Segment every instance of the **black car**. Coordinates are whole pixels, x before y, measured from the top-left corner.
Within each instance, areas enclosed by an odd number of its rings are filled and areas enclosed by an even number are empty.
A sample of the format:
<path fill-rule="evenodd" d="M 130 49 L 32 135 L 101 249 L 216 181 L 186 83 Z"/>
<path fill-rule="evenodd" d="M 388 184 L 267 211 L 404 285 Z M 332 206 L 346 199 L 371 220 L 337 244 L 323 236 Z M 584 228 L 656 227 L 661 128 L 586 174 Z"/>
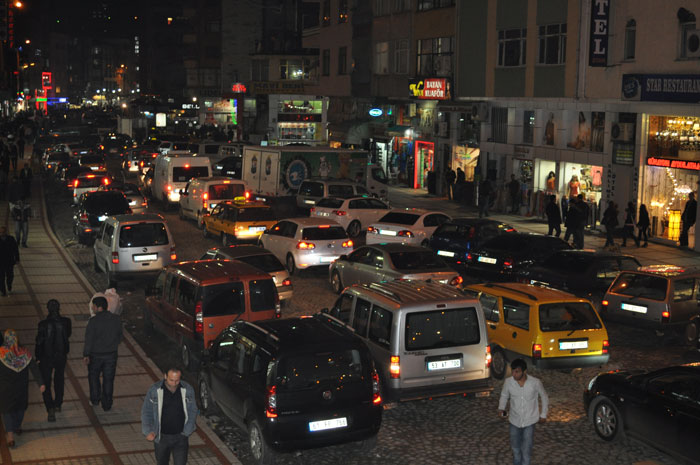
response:
<path fill-rule="evenodd" d="M 514 280 L 521 269 L 541 263 L 558 250 L 573 249 L 568 243 L 557 237 L 531 233 L 514 233 L 504 234 L 488 240 L 468 254 L 466 258 L 467 264 L 466 273 L 485 281 L 507 281 Z"/>
<path fill-rule="evenodd" d="M 320 313 L 312 317 L 260 321 L 253 323 L 238 321 L 222 332 L 204 355 L 198 383 L 200 406 L 203 412 L 209 412 L 216 407 L 248 433 L 252 454 L 257 463 L 270 463 L 278 451 L 289 451 L 359 441 L 362 449 L 372 449 L 381 424 L 382 409 L 378 378 L 369 350 L 362 340 L 340 321 Z"/>
<path fill-rule="evenodd" d="M 599 437 L 607 441 L 621 439 L 626 433 L 682 459 L 691 463 L 700 464 L 700 450 L 698 443 L 700 428 L 700 362 L 686 365 L 670 367 L 647 373 L 634 373 L 617 371 L 598 375 L 590 381 L 583 395 L 584 407 Z"/>
<path fill-rule="evenodd" d="M 212 168 L 212 172 L 216 175 L 230 177 L 236 179 L 241 179 L 242 173 L 242 156 L 230 156 L 213 163 Z"/>
<path fill-rule="evenodd" d="M 74 233 L 77 238 L 79 243 L 87 243 L 93 240 L 98 230 L 102 223 L 107 217 L 115 215 L 132 213 L 131 209 L 125 196 L 121 191 L 113 190 L 107 191 L 99 191 L 89 192 L 82 195 L 78 204 L 74 218 Z"/>
<path fill-rule="evenodd" d="M 515 228 L 505 223 L 494 220 L 478 218 L 469 218 L 463 217 L 453 219 L 439 226 L 430 238 L 429 246 L 449 264 L 456 269 L 461 271 L 466 265 L 467 254 L 487 240 L 505 233 L 516 232 Z"/>

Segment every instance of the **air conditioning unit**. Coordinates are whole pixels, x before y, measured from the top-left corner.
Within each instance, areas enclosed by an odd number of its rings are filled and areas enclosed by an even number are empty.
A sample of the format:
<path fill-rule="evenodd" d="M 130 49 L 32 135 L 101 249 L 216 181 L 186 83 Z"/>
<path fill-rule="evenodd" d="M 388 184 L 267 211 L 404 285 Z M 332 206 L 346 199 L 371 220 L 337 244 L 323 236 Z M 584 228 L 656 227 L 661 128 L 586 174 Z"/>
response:
<path fill-rule="evenodd" d="M 635 127 L 635 123 L 613 123 L 611 129 L 611 138 L 613 141 L 624 142 L 632 142 L 634 138 Z"/>
<path fill-rule="evenodd" d="M 490 117 L 490 109 L 489 104 L 485 103 L 477 103 L 472 106 L 472 119 L 479 121 L 488 121 Z"/>
<path fill-rule="evenodd" d="M 694 58 L 700 57 L 700 30 L 689 30 L 686 32 L 684 48 L 685 57 L 691 58 L 696 57 Z"/>

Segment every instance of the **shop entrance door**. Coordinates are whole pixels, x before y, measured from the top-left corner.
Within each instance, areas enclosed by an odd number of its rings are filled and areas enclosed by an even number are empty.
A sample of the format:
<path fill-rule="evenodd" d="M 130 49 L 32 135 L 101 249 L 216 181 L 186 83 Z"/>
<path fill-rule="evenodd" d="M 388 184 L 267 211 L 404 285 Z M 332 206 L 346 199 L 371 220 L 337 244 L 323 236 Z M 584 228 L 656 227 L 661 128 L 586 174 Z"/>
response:
<path fill-rule="evenodd" d="M 430 142 L 417 141 L 416 144 L 415 163 L 414 182 L 414 188 L 428 189 L 428 173 L 434 171 L 434 143 Z M 432 191 L 435 192 L 434 185 Z M 436 177 L 434 174 L 432 178 Z"/>

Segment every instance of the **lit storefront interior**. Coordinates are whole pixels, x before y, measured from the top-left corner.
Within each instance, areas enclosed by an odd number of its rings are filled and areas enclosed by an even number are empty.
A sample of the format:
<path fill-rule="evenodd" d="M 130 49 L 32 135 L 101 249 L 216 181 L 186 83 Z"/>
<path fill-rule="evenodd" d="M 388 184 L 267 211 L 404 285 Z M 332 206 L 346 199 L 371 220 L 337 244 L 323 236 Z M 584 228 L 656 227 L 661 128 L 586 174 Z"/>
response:
<path fill-rule="evenodd" d="M 465 181 L 470 182 L 474 181 L 475 170 L 478 164 L 480 148 L 476 147 L 471 147 L 464 145 L 452 145 L 452 151 L 451 168 L 456 172 L 457 168 L 461 168 L 465 175 Z"/>
<path fill-rule="evenodd" d="M 323 100 L 280 100 L 277 119 L 278 123 L 278 137 L 281 144 L 296 142 L 307 142 L 322 141 L 324 138 L 324 133 L 322 121 L 323 115 Z"/>

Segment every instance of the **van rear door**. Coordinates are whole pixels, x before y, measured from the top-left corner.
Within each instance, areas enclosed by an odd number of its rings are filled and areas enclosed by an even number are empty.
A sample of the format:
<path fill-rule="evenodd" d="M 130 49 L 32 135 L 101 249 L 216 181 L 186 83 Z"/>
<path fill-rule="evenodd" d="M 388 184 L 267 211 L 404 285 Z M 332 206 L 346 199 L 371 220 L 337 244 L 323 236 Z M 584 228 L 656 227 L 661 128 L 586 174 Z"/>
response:
<path fill-rule="evenodd" d="M 201 333 L 203 338 L 204 348 L 208 348 L 210 343 L 215 340 L 218 335 L 233 322 L 244 317 L 246 307 L 245 305 L 244 284 L 240 281 L 230 281 L 232 282 L 203 286 L 200 295 L 200 300 L 197 305 L 201 303 L 202 325 Z"/>

